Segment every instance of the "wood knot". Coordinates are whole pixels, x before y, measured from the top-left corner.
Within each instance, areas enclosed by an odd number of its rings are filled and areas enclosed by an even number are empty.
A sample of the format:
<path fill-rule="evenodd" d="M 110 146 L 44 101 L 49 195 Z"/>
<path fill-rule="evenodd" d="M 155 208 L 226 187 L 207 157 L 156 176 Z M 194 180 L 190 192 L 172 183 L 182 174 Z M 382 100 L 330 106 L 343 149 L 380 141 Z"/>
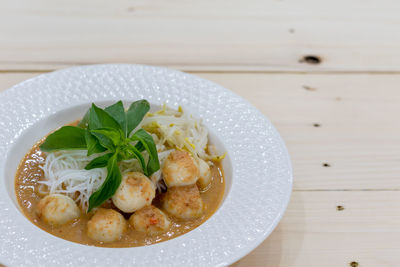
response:
<path fill-rule="evenodd" d="M 332 166 L 328 163 L 323 163 L 322 166 L 325 167 L 329 167 Z"/>
<path fill-rule="evenodd" d="M 317 89 L 316 88 L 305 85 L 301 86 L 306 90 L 311 91 L 316 91 Z"/>
<path fill-rule="evenodd" d="M 349 263 L 349 266 L 354 267 L 358 267 L 359 266 L 358 262 L 354 261 L 353 261 Z"/>
<path fill-rule="evenodd" d="M 340 205 L 339 205 L 336 207 L 337 211 L 343 211 L 344 209 L 344 207 Z"/>
<path fill-rule="evenodd" d="M 319 127 L 322 126 L 318 123 L 314 123 L 313 126 L 315 127 Z"/>
<path fill-rule="evenodd" d="M 302 57 L 299 61 L 301 63 L 306 63 L 312 65 L 316 65 L 321 63 L 322 61 L 323 60 L 319 57 L 314 55 L 306 55 Z"/>

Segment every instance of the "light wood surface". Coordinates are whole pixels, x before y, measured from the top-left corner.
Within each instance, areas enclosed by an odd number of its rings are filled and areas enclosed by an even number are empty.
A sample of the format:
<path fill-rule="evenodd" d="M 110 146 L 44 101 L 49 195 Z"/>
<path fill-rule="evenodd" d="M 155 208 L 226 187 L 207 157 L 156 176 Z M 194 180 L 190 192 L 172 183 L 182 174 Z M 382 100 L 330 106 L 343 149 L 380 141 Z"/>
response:
<path fill-rule="evenodd" d="M 0 70 L 50 69 L 79 64 L 106 63 L 112 62 L 139 63 L 170 66 L 188 70 L 250 70 L 367 71 L 400 71 L 400 60 L 399 5 L 397 0 L 366 1 L 354 0 L 319 1 L 315 0 L 233 0 L 229 1 L 217 0 L 190 1 L 180 0 L 169 1 L 121 0 L 77 0 L 61 1 L 43 0 L 2 0 L 0 11 Z M 320 65 L 307 64 L 301 60 L 305 55 L 315 55 L 323 59 Z"/>
<path fill-rule="evenodd" d="M 321 1 L 311 0 L 189 1 L 100 0 L 76 1 L 23 0 L 19 1 L 4 0 L 0 9 L 0 92 L 25 79 L 63 67 L 95 63 L 141 63 L 174 67 L 214 81 L 234 91 L 252 103 L 270 119 L 284 138 L 292 158 L 294 171 L 294 191 L 286 215 L 271 236 L 256 249 L 233 266 L 237 267 L 258 266 L 276 267 L 329 266 L 400 266 L 400 130 L 398 117 L 400 113 L 400 6 L 398 1 Z M 318 65 L 312 57 L 307 63 L 303 59 L 307 54 L 322 59 Z"/>

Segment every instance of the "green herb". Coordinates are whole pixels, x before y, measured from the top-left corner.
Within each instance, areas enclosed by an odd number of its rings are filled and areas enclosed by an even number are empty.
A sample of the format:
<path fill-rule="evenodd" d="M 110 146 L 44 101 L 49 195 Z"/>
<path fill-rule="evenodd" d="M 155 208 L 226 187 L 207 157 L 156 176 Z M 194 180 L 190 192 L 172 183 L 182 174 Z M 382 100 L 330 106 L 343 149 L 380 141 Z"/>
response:
<path fill-rule="evenodd" d="M 150 107 L 149 103 L 146 101 L 135 101 L 137 102 L 133 102 L 126 113 L 127 136 L 137 127 L 142 120 L 146 113 L 149 111 Z"/>
<path fill-rule="evenodd" d="M 100 205 L 114 194 L 118 187 L 121 181 L 121 175 L 118 165 L 119 161 L 136 158 L 139 162 L 145 175 L 149 176 L 160 169 L 159 161 L 156 147 L 152 136 L 142 129 L 138 130 L 132 134 L 131 133 L 139 124 L 150 108 L 149 103 L 145 100 L 141 100 L 132 103 L 126 113 L 121 100 L 103 110 L 92 103 L 91 108 L 87 111 L 77 127 L 71 126 L 65 126 L 56 131 L 48 136 L 45 141 L 40 147 L 44 151 L 51 151 L 75 149 L 88 149 L 88 156 L 99 153 L 104 152 L 87 164 L 85 169 L 102 168 L 107 166 L 107 176 L 104 182 L 99 189 L 90 196 L 89 203 L 88 212 Z M 142 154 L 145 150 L 148 154 L 148 158 L 147 162 Z"/>
<path fill-rule="evenodd" d="M 138 141 L 139 145 L 140 143 L 148 153 L 150 155 L 149 160 L 146 167 L 146 172 L 149 173 L 153 173 L 160 169 L 157 150 L 155 144 L 151 135 L 147 133 L 144 129 L 140 129 L 134 133 L 130 139 L 132 141 Z M 139 151 L 136 147 L 135 149 L 139 152 Z"/>
<path fill-rule="evenodd" d="M 45 141 L 39 148 L 43 151 L 52 151 L 56 150 L 75 149 L 86 149 L 87 145 L 86 146 L 85 134 L 85 130 L 83 129 L 71 126 L 64 126 L 58 130 L 48 136 Z"/>
<path fill-rule="evenodd" d="M 117 164 L 117 156 L 118 156 L 117 152 L 108 160 L 107 167 L 107 176 L 105 180 L 99 189 L 90 196 L 89 200 L 89 204 L 88 213 L 93 208 L 101 205 L 104 201 L 113 196 L 115 192 L 118 188 L 121 182 L 121 174 L 119 168 Z"/>
<path fill-rule="evenodd" d="M 85 132 L 85 139 L 88 151 L 87 156 L 98 153 L 106 151 L 108 149 L 101 145 L 99 141 L 90 131 L 86 129 Z"/>
<path fill-rule="evenodd" d="M 112 153 L 107 153 L 109 154 L 105 154 L 94 159 L 85 166 L 85 169 L 88 170 L 96 168 L 99 168 L 106 167 L 110 158 L 115 154 Z"/>
<path fill-rule="evenodd" d="M 99 128 L 95 130 L 91 130 L 91 134 L 93 134 L 99 141 L 100 145 L 101 145 L 111 151 L 115 151 L 117 147 L 119 147 L 125 139 L 121 129 L 107 128 Z"/>
<path fill-rule="evenodd" d="M 121 128 L 118 122 L 108 113 L 94 104 L 93 103 L 89 114 L 88 129 L 91 130 L 95 130 L 101 128 L 108 128 L 121 129 Z"/>
<path fill-rule="evenodd" d="M 122 129 L 125 136 L 127 135 L 127 130 L 126 132 L 127 127 L 125 126 L 127 125 L 126 118 L 126 114 L 123 105 L 122 101 L 118 101 L 118 102 L 104 109 L 105 113 L 106 112 L 111 116 L 118 122 Z"/>

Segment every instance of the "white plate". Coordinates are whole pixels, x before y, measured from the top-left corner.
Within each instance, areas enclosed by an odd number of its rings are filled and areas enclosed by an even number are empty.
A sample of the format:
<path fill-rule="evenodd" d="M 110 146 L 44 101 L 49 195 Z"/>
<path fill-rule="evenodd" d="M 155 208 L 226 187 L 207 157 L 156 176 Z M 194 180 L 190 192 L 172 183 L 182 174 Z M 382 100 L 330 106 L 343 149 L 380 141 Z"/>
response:
<path fill-rule="evenodd" d="M 67 69 L 39 76 L 21 83 L 0 94 L 0 241 L 0 263 L 10 266 L 113 266 L 118 265 L 133 266 L 225 266 L 234 262 L 246 255 L 263 241 L 273 230 L 283 215 L 290 197 L 292 186 L 292 174 L 290 160 L 283 141 L 271 123 L 255 108 L 234 93 L 212 82 L 187 74 L 165 68 L 137 65 L 95 65 Z M 41 137 L 56 127 L 79 118 L 91 102 L 108 103 L 121 99 L 127 102 L 139 99 L 147 99 L 150 103 L 159 105 L 165 103 L 176 108 L 180 105 L 187 111 L 201 118 L 210 131 L 212 140 L 219 148 L 227 151 L 228 155 L 224 162 L 225 175 L 227 186 L 224 200 L 217 212 L 201 226 L 186 234 L 174 239 L 149 246 L 132 248 L 103 248 L 81 245 L 58 238 L 38 228 L 22 215 L 17 205 L 14 190 L 14 177 L 17 165 L 29 148 Z"/>

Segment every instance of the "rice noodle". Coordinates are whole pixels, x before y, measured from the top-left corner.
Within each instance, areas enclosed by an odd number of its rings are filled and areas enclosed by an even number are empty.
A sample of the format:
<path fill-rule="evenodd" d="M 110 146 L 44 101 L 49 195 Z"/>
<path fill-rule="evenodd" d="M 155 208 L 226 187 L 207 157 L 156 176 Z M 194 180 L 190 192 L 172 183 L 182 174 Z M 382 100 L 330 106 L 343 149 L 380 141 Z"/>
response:
<path fill-rule="evenodd" d="M 156 146 L 161 167 L 171 151 L 176 149 L 188 151 L 195 159 L 201 158 L 210 164 L 212 164 L 211 160 L 218 160 L 214 147 L 207 146 L 208 142 L 208 131 L 199 120 L 195 120 L 192 116 L 185 113 L 180 107 L 178 111 L 168 108 L 164 105 L 162 110 L 154 113 L 148 113 L 137 129 L 142 128 L 152 134 Z M 83 168 L 93 159 L 102 154 L 91 155 L 88 158 L 86 150 L 71 150 L 69 151 L 60 151 L 48 153 L 43 168 L 45 176 L 45 180 L 38 182 L 47 186 L 50 194 L 59 193 L 67 195 L 74 199 L 82 209 L 86 211 L 90 195 L 98 189 L 104 181 L 107 175 L 107 168 L 97 168 L 89 170 Z M 122 174 L 133 171 L 142 171 L 140 163 L 135 159 L 120 161 L 119 166 Z M 166 190 L 166 186 L 163 182 L 161 169 L 154 173 L 150 178 L 156 186 L 158 191 Z M 148 157 L 147 152 L 143 152 L 143 156 L 147 161 Z"/>
<path fill-rule="evenodd" d="M 45 185 L 46 185 L 50 194 L 57 193 L 64 194 L 72 198 L 80 205 L 83 210 L 87 210 L 90 195 L 100 187 L 106 178 L 107 172 L 107 168 L 97 168 L 89 170 L 85 170 L 84 167 L 93 159 L 100 155 L 92 155 L 88 157 L 86 150 L 70 150 L 68 151 L 60 151 L 48 153 L 44 165 L 40 167 L 44 170 L 45 180 L 38 182 Z"/>
<path fill-rule="evenodd" d="M 157 149 L 162 150 L 166 147 L 183 150 L 185 150 L 191 154 L 195 158 L 200 158 L 204 160 L 210 160 L 211 158 L 207 152 L 208 136 L 208 129 L 202 124 L 201 120 L 197 120 L 183 111 L 181 107 L 177 111 L 169 108 L 164 105 L 162 110 L 155 112 L 154 114 L 148 113 L 141 123 L 140 127 L 153 134 Z"/>

